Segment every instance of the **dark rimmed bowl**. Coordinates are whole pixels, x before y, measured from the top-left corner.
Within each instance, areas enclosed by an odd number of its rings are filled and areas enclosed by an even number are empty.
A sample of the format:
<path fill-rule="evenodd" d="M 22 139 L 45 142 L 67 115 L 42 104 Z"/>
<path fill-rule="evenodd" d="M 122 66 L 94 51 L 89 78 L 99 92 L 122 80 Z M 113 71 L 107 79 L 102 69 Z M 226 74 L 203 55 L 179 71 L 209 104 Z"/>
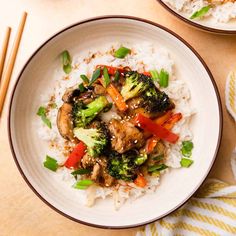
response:
<path fill-rule="evenodd" d="M 86 20 L 67 27 L 50 38 L 36 50 L 26 63 L 20 73 L 12 93 L 9 112 L 9 139 L 13 156 L 18 168 L 24 179 L 37 196 L 53 209 L 65 216 L 77 222 L 103 228 L 115 229 L 135 227 L 153 222 L 171 213 L 185 203 L 201 185 L 207 176 L 215 160 L 220 143 L 222 130 L 222 112 L 219 94 L 212 75 L 204 61 L 194 49 L 178 35 L 166 28 L 153 22 L 138 18 L 126 16 L 103 16 Z M 41 104 L 40 96 L 53 88 L 54 81 L 57 77 L 56 70 L 61 66 L 58 56 L 62 50 L 67 49 L 73 54 L 77 52 L 81 53 L 85 50 L 97 50 L 104 44 L 108 45 L 117 42 L 124 42 L 137 43 L 148 42 L 153 43 L 154 47 L 163 47 L 169 50 L 175 63 L 176 75 L 184 80 L 191 91 L 192 103 L 196 110 L 196 114 L 190 125 L 194 135 L 194 150 L 193 154 L 194 164 L 191 168 L 181 169 L 171 171 L 162 178 L 160 186 L 154 194 L 147 194 L 131 203 L 126 203 L 119 211 L 115 211 L 112 200 L 101 200 L 91 209 L 79 203 L 80 193 L 75 193 L 71 186 L 61 180 L 56 173 L 52 173 L 43 168 L 42 161 L 48 150 L 48 145 L 40 139 L 37 132 L 39 119 L 36 115 L 36 111 Z M 209 114 L 214 114 L 214 119 L 209 119 Z"/>
<path fill-rule="evenodd" d="M 204 31 L 207 31 L 213 33 L 225 35 L 232 35 L 236 34 L 236 21 L 234 20 L 232 20 L 226 23 L 216 23 L 213 18 L 214 17 L 209 17 L 205 19 L 195 20 L 191 20 L 189 15 L 179 12 L 163 1 L 161 0 L 157 0 L 163 7 L 175 17 L 183 21 L 189 25 Z"/>

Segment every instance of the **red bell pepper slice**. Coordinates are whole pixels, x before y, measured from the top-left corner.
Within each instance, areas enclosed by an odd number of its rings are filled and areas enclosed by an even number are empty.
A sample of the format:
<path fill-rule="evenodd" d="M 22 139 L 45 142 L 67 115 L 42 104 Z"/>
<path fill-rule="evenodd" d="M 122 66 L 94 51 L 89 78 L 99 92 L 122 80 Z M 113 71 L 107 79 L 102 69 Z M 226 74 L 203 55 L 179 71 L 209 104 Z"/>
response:
<path fill-rule="evenodd" d="M 70 168 L 76 168 L 79 166 L 77 166 L 79 161 L 81 160 L 85 153 L 86 148 L 87 148 L 85 144 L 82 142 L 80 142 L 80 143 L 76 145 L 72 152 L 70 154 L 64 165 L 65 167 Z"/>
<path fill-rule="evenodd" d="M 160 125 L 155 123 L 155 122 L 148 118 L 138 113 L 134 120 L 135 124 L 146 131 L 147 131 L 158 137 L 171 143 L 176 143 L 177 139 L 178 141 L 179 136 L 173 133 Z"/>

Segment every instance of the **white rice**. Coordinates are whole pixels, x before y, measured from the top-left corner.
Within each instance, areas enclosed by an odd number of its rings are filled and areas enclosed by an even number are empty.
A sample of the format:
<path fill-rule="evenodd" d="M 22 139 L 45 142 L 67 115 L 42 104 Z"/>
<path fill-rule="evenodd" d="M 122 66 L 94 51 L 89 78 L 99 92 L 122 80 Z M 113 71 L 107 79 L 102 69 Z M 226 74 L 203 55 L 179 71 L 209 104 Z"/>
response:
<path fill-rule="evenodd" d="M 179 134 L 179 141 L 175 144 L 164 143 L 167 147 L 167 159 L 166 163 L 169 167 L 180 168 L 181 153 L 180 152 L 182 141 L 192 139 L 192 134 L 189 128 L 189 121 L 194 112 L 190 105 L 191 95 L 184 81 L 179 78 L 175 78 L 174 71 L 174 63 L 170 56 L 169 52 L 161 47 L 153 47 L 153 45 L 147 43 L 131 45 L 127 44 L 125 45 L 132 49 L 132 53 L 123 59 L 114 58 L 110 52 L 115 48 L 119 48 L 120 44 L 109 45 L 106 51 L 102 52 L 88 52 L 86 58 L 90 58 L 92 54 L 96 55 L 89 62 L 80 56 L 73 55 L 73 70 L 66 80 L 61 68 L 56 71 L 61 74 L 50 94 L 44 94 L 41 99 L 39 106 L 48 106 L 50 98 L 54 96 L 57 108 L 49 109 L 48 116 L 53 126 L 51 130 L 38 119 L 39 124 L 38 133 L 39 137 L 47 142 L 49 147 L 48 155 L 52 156 L 61 164 L 65 163 L 66 158 L 63 154 L 64 151 L 65 141 L 60 135 L 57 129 L 56 120 L 58 108 L 62 105 L 62 96 L 67 88 L 77 85 L 81 82 L 80 77 L 81 74 L 86 74 L 90 77 L 97 64 L 104 64 L 112 66 L 128 66 L 133 70 L 137 70 L 141 72 L 155 69 L 158 70 L 165 69 L 170 74 L 169 82 L 169 86 L 164 90 L 174 102 L 176 106 L 175 112 L 182 112 L 183 118 L 174 127 L 173 132 Z M 147 177 L 148 185 L 144 188 L 140 188 L 132 183 L 128 184 L 122 181 L 119 188 L 104 188 L 97 186 L 92 186 L 85 190 L 76 190 L 81 196 L 81 203 L 90 206 L 94 204 L 95 199 L 100 198 L 104 199 L 109 196 L 113 197 L 116 210 L 127 200 L 132 201 L 145 194 L 154 192 L 159 184 L 159 177 Z M 76 181 L 67 168 L 63 167 L 56 172 L 63 182 L 67 182 L 70 188 Z M 112 117 L 118 117 L 114 110 L 111 110 L 102 118 L 107 120 Z M 165 170 L 161 173 L 169 172 Z"/>
<path fill-rule="evenodd" d="M 205 0 L 162 0 L 177 11 L 184 14 L 189 16 L 189 17 L 195 12 L 201 9 L 202 7 L 210 5 L 212 6 L 205 16 L 201 18 L 196 19 L 196 20 L 200 20 L 204 18 L 210 18 L 215 20 L 215 22 L 227 23 L 231 20 L 236 18 L 236 2 L 228 2 L 222 3 L 222 1 L 220 0 L 207 1 Z"/>

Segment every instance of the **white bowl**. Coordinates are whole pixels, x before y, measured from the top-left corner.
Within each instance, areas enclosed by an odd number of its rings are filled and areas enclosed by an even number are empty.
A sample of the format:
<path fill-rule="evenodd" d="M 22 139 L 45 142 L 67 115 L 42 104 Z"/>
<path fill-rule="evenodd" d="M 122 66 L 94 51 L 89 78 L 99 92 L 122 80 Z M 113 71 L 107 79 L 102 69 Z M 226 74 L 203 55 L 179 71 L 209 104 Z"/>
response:
<path fill-rule="evenodd" d="M 223 22 L 216 22 L 216 20 L 212 17 L 210 17 L 203 19 L 198 20 L 196 19 L 191 20 L 189 14 L 183 13 L 184 12 L 179 12 L 168 4 L 166 3 L 162 0 L 156 0 L 173 15 L 192 26 L 193 26 L 201 30 L 203 30 L 214 33 L 223 34 L 236 34 L 236 21 L 235 19 L 225 23 Z"/>
<path fill-rule="evenodd" d="M 68 27 L 47 40 L 30 58 L 26 63 L 19 76 L 12 95 L 9 113 L 9 138 L 14 159 L 22 175 L 32 190 L 48 205 L 65 216 L 78 222 L 94 226 L 108 228 L 127 228 L 146 224 L 161 218 L 172 212 L 186 202 L 200 186 L 208 174 L 215 160 L 221 139 L 222 121 L 222 114 L 220 100 L 216 85 L 210 72 L 203 60 L 192 47 L 176 34 L 165 28 L 152 22 L 132 17 L 122 16 L 107 16 L 83 21 Z M 67 49 L 71 52 L 83 52 L 83 50 L 91 50 L 98 49 L 104 44 L 112 43 L 118 41 L 135 43 L 149 41 L 155 45 L 160 44 L 170 51 L 176 66 L 176 74 L 182 78 L 187 78 L 186 82 L 191 91 L 193 104 L 196 109 L 197 113 L 191 123 L 191 128 L 193 132 L 195 148 L 193 154 L 194 164 L 189 168 L 184 168 L 170 171 L 161 180 L 161 184 L 154 194 L 149 194 L 131 203 L 127 203 L 118 211 L 114 210 L 112 200 L 101 200 L 91 208 L 81 205 L 72 193 L 69 186 L 64 185 L 48 171 L 43 168 L 41 158 L 47 152 L 47 146 L 44 141 L 39 140 L 35 125 L 37 117 L 36 113 L 40 100 L 40 96 L 53 86 L 54 79 L 53 74 L 56 68 L 60 66 L 57 57 L 62 50 Z"/>

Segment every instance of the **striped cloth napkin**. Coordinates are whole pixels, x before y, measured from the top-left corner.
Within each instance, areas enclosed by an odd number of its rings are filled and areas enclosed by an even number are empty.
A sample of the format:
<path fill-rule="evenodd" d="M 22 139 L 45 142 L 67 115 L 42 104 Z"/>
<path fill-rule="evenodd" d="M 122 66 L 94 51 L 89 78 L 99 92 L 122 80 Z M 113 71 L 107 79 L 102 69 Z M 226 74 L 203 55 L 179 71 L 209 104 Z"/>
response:
<path fill-rule="evenodd" d="M 154 236 L 163 235 L 165 236 L 180 235 L 195 236 L 193 235 L 216 236 L 236 236 L 236 185 L 233 186 L 215 179 L 211 179 L 206 181 L 193 197 L 183 206 L 168 216 L 154 223 L 148 225 L 138 232 L 136 236 Z"/>

